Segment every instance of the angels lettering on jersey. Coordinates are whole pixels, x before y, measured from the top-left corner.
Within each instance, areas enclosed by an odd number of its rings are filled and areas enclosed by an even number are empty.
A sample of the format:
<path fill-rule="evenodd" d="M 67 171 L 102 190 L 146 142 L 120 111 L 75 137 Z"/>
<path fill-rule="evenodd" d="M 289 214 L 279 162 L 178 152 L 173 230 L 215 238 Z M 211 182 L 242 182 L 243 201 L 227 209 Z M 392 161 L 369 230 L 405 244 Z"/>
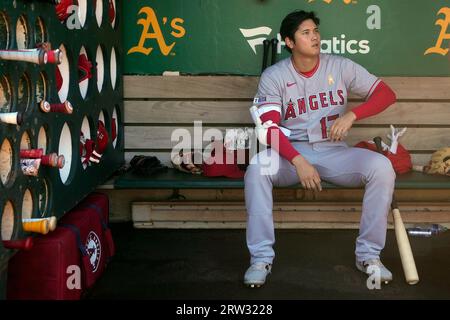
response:
<path fill-rule="evenodd" d="M 345 113 L 347 106 L 347 96 L 348 90 L 364 98 L 368 97 L 379 80 L 362 67 L 348 59 L 342 57 L 325 54 L 321 54 L 319 63 L 309 76 L 297 73 L 289 57 L 266 69 L 261 78 L 255 103 L 258 107 L 259 116 L 272 112 L 278 112 L 280 125 L 292 131 L 289 140 L 316 142 L 329 140 L 328 133 L 330 127 L 337 118 Z"/>
<path fill-rule="evenodd" d="M 292 97 L 284 107 L 284 116 L 282 117 L 284 122 L 294 119 L 302 115 L 307 113 L 307 107 L 309 112 L 313 112 L 325 108 L 339 106 L 344 106 L 345 102 L 344 91 L 340 89 L 336 91 L 321 92 L 318 94 L 311 95 L 305 99 L 305 97 L 301 97 L 297 99 L 296 103 L 292 101 Z"/>

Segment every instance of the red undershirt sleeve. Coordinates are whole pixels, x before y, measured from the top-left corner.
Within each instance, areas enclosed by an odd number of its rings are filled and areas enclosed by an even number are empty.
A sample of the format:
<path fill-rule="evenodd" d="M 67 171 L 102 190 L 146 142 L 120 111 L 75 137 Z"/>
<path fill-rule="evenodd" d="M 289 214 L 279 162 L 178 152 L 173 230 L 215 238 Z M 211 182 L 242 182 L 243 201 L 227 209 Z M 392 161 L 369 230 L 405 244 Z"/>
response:
<path fill-rule="evenodd" d="M 267 133 L 267 143 L 283 157 L 291 162 L 293 158 L 300 154 L 292 145 L 291 143 L 284 133 L 277 127 L 270 127 Z M 279 125 L 281 121 L 280 113 L 276 111 L 268 111 L 260 116 L 262 123 L 266 122 L 270 120 L 274 123 Z M 276 140 L 272 141 L 273 138 L 278 138 L 278 143 L 272 143 Z"/>
<path fill-rule="evenodd" d="M 356 107 L 351 110 L 356 116 L 356 120 L 360 120 L 377 114 L 382 112 L 396 101 L 396 96 L 393 90 L 386 84 L 381 80 L 370 96 L 367 101 Z"/>

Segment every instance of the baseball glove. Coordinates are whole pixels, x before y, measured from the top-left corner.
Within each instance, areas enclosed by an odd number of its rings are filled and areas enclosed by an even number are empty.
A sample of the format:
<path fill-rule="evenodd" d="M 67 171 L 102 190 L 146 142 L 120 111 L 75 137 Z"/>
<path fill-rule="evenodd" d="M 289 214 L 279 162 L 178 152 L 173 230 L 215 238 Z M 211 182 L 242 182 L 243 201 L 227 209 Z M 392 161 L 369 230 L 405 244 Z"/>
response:
<path fill-rule="evenodd" d="M 158 158 L 154 156 L 135 155 L 130 162 L 130 167 L 135 174 L 146 176 L 150 176 L 154 174 L 162 172 L 166 172 L 168 167 L 162 164 Z"/>
<path fill-rule="evenodd" d="M 445 147 L 440 149 L 433 153 L 429 162 L 426 166 L 413 166 L 413 169 L 417 171 L 421 171 L 425 173 L 432 174 L 436 174 L 450 176 L 450 147 Z"/>

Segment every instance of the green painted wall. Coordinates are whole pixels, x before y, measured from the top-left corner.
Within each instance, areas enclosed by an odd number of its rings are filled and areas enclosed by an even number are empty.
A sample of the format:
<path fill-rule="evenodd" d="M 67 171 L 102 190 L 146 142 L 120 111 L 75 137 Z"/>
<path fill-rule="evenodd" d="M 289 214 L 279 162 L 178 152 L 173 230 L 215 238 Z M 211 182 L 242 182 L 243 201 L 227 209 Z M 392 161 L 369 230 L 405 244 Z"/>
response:
<path fill-rule="evenodd" d="M 344 55 L 362 64 L 371 71 L 381 76 L 450 76 L 450 63 L 448 50 L 450 43 L 450 2 L 446 0 L 355 0 L 226 0 L 166 0 L 162 1 L 134 0 L 123 2 L 124 18 L 124 70 L 126 74 L 160 74 L 166 70 L 192 74 L 219 74 L 258 75 L 261 69 L 262 57 L 262 45 L 258 44 L 253 52 L 249 42 L 258 38 L 273 38 L 277 36 L 281 21 L 286 14 L 295 9 L 315 10 L 321 20 L 322 50 Z M 245 36 L 240 29 L 252 29 L 266 27 L 255 31 L 258 34 Z M 431 47 L 440 48 L 441 53 L 423 54 Z M 287 52 L 280 47 L 279 59 L 287 56 Z M 349 54 L 346 47 L 355 52 Z M 345 54 L 342 45 L 345 41 Z"/>

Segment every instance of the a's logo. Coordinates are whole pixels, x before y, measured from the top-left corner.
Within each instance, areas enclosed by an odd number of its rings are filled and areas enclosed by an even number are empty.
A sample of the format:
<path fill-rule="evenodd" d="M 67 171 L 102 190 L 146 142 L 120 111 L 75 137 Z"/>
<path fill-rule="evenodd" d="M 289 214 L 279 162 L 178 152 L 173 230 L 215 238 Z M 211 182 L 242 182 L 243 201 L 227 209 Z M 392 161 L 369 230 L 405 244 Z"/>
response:
<path fill-rule="evenodd" d="M 353 0 L 344 0 L 342 1 L 346 4 L 348 4 L 352 3 Z M 329 4 L 334 0 L 321 0 L 324 2 L 328 4 Z M 308 0 L 308 3 L 314 2 L 316 0 Z"/>
<path fill-rule="evenodd" d="M 151 7 L 142 7 L 138 14 L 144 14 L 147 16 L 138 20 L 136 23 L 142 25 L 142 31 L 138 45 L 128 50 L 127 54 L 136 53 L 141 53 L 148 56 L 152 51 L 154 47 L 145 47 L 146 40 L 151 39 L 155 39 L 157 42 L 160 50 L 163 55 L 166 56 L 171 52 L 176 43 L 167 44 L 163 34 L 155 12 Z M 185 35 L 186 31 L 182 25 L 185 21 L 180 18 L 175 18 L 170 21 L 170 25 L 173 30 L 169 33 L 176 38 L 181 38 Z M 164 26 L 168 21 L 167 17 L 163 17 L 162 22 Z"/>
<path fill-rule="evenodd" d="M 87 237 L 86 244 L 85 243 L 86 250 L 90 258 L 90 262 L 93 268 L 93 273 L 94 271 L 95 273 L 98 268 L 101 256 L 101 244 L 99 238 L 95 232 L 91 231 L 90 232 Z"/>
<path fill-rule="evenodd" d="M 245 38 L 255 54 L 256 54 L 256 46 L 258 45 L 262 45 L 264 40 L 268 37 L 260 37 L 266 35 L 267 36 L 271 33 L 272 29 L 268 27 L 264 26 L 255 28 L 250 29 L 246 29 L 240 28 L 239 29 Z"/>
<path fill-rule="evenodd" d="M 442 14 L 446 17 L 445 18 L 436 20 L 436 21 L 435 25 L 439 25 L 441 28 L 441 30 L 437 40 L 435 46 L 427 49 L 424 54 L 425 55 L 432 53 L 440 54 L 441 55 L 446 55 L 449 51 L 448 47 L 447 49 L 442 48 L 443 42 L 445 40 L 450 40 L 450 33 L 447 32 L 447 29 L 449 29 L 450 21 L 450 8 L 448 7 L 443 7 L 445 8 L 441 8 L 438 12 L 437 15 Z"/>

